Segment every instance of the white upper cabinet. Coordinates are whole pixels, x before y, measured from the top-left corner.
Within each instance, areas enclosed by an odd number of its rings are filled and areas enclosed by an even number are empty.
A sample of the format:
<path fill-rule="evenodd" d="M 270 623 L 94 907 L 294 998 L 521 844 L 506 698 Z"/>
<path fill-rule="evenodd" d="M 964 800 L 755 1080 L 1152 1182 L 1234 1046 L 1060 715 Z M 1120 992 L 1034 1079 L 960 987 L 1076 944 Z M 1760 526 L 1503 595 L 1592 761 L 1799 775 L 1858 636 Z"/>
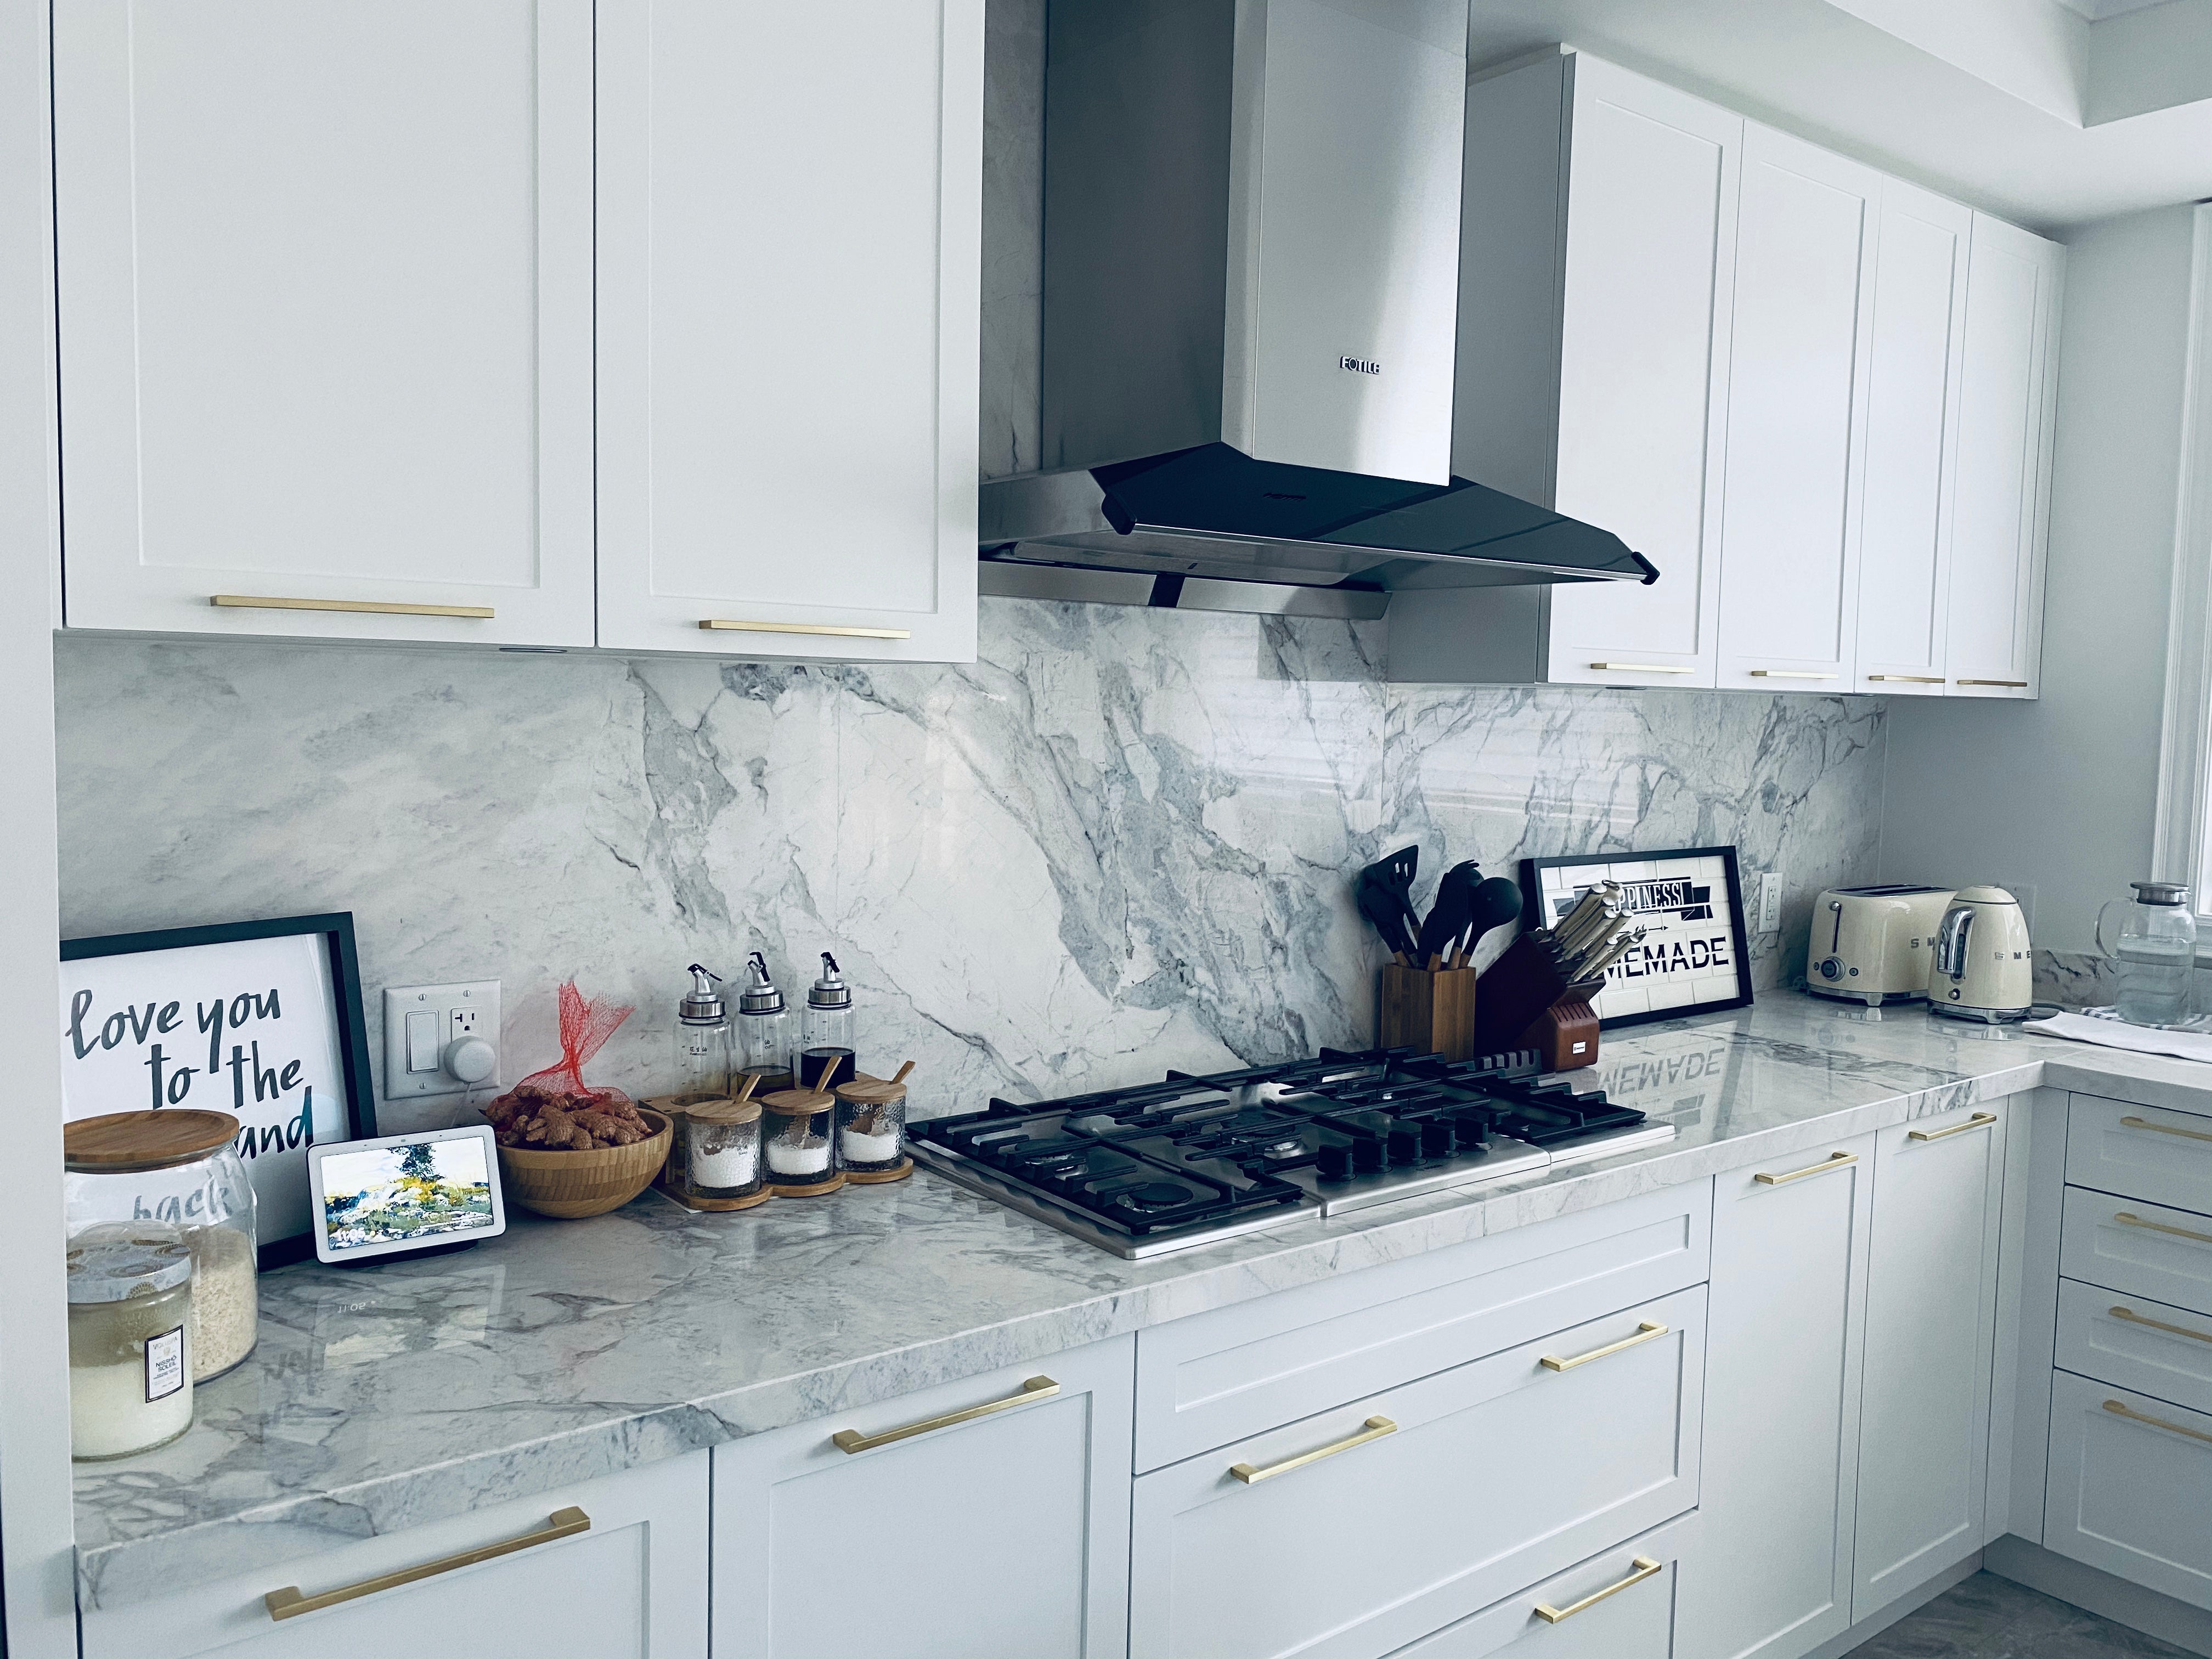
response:
<path fill-rule="evenodd" d="M 55 103 L 66 623 L 77 628 L 583 646 L 592 644 L 592 6 L 589 0 L 336 0 L 307 7 L 274 0 L 70 0 L 55 9 Z"/>
<path fill-rule="evenodd" d="M 2055 417 L 2057 319 L 2064 258 L 2063 247 L 1976 212 L 1968 265 L 1961 401 L 1948 599 L 1947 694 L 2026 699 L 2038 695 L 2050 467 Z"/>
<path fill-rule="evenodd" d="M 1899 181 L 1883 180 L 1873 327 L 1873 356 L 1866 402 L 1866 455 L 1862 521 L 1856 690 L 1891 695 L 1942 695 L 1946 677 L 1952 523 L 1965 336 L 1966 280 L 1973 216 L 1970 210 Z"/>
<path fill-rule="evenodd" d="M 1875 262 L 1882 179 L 1874 170 L 1754 124 L 1747 124 L 1740 198 L 1721 564 L 1719 685 L 1770 690 L 1845 690 L 1850 681 L 1859 594 L 1860 484 L 1865 455 L 1862 403 L 1871 348 Z"/>
<path fill-rule="evenodd" d="M 599 643 L 617 649 L 813 658 L 965 660 L 974 657 L 983 0 L 829 0 L 798 6 L 759 0 L 604 0 L 599 9 Z"/>

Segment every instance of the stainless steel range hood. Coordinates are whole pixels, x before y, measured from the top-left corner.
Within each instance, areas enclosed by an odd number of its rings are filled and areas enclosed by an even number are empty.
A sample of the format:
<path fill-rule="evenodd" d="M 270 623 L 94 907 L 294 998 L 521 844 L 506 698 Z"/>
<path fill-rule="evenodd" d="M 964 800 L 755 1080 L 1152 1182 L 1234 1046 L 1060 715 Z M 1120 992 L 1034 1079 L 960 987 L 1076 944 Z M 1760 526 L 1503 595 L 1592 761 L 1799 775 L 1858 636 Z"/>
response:
<path fill-rule="evenodd" d="M 1053 0 L 1048 43 L 1041 417 L 1048 471 L 984 483 L 979 533 L 983 592 L 1215 608 L 1379 616 L 1391 592 L 1413 588 L 1656 578 L 1656 569 L 1611 534 L 1454 475 L 1451 465 L 1468 0 Z"/>

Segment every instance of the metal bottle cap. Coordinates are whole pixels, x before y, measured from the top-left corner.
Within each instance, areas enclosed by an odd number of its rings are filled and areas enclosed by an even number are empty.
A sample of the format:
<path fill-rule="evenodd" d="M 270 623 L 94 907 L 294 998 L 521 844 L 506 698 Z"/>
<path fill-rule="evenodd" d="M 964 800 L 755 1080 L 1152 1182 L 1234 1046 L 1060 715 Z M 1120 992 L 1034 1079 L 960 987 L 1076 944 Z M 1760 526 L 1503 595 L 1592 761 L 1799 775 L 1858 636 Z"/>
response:
<path fill-rule="evenodd" d="M 850 989 L 842 980 L 841 970 L 833 956 L 825 951 L 821 956 L 824 967 L 822 975 L 809 990 L 808 1001 L 811 1007 L 828 1009 L 848 1008 L 852 1003 Z"/>
<path fill-rule="evenodd" d="M 2181 906 L 2188 902 L 2191 890 L 2187 884 L 2170 882 L 2151 881 L 2130 883 L 2139 902 L 2149 906 Z"/>
<path fill-rule="evenodd" d="M 695 962 L 686 969 L 695 975 L 695 985 L 679 1005 L 679 1019 L 684 1024 L 717 1025 L 724 1022 L 726 1012 L 723 999 L 714 987 L 720 983 L 720 977 Z"/>
<path fill-rule="evenodd" d="M 760 952 L 755 951 L 748 957 L 751 981 L 740 996 L 740 1012 L 746 1014 L 761 1015 L 784 1012 L 784 1001 L 781 992 L 771 981 L 764 958 Z"/>

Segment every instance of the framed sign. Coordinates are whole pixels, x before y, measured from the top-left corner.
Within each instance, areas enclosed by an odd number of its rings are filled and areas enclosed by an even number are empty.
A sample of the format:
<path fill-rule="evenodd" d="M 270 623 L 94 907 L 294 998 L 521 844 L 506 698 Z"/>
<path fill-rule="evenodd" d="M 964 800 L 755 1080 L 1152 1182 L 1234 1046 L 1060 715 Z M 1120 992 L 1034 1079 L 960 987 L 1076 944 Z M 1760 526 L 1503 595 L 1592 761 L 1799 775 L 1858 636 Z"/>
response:
<path fill-rule="evenodd" d="M 1632 924 L 1645 928 L 1644 939 L 1614 961 L 1591 1006 L 1606 1028 L 1749 1006 L 1753 994 L 1735 848 L 1724 846 L 1626 855 L 1604 854 L 1522 860 L 1523 915 L 1535 924 L 1553 927 L 1592 888 L 1607 880 L 1621 884 Z"/>
<path fill-rule="evenodd" d="M 59 1004 L 65 1121 L 126 1110 L 186 1107 L 228 1112 L 240 1121 L 237 1148 L 254 1182 L 260 1263 L 265 1268 L 313 1254 L 307 1152 L 316 1142 L 366 1138 L 376 1133 L 351 915 L 332 914 L 61 941 Z"/>

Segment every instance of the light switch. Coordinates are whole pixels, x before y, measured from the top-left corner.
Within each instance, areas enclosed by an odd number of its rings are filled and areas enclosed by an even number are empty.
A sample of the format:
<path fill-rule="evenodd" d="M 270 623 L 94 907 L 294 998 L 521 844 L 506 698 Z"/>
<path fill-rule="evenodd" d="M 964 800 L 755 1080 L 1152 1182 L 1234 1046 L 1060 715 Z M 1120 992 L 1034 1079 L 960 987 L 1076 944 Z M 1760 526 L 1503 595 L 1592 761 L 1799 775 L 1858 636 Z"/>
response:
<path fill-rule="evenodd" d="M 438 1031 L 439 1018 L 436 1012 L 424 1010 L 409 1011 L 405 1018 L 406 1071 L 409 1074 L 436 1072 L 440 1067 L 440 1054 L 442 1046 Z"/>
<path fill-rule="evenodd" d="M 1777 932 L 1780 928 L 1783 891 L 1782 878 L 1777 873 L 1766 872 L 1759 876 L 1758 891 L 1758 914 L 1756 932 L 1762 933 Z"/>
<path fill-rule="evenodd" d="M 500 1088 L 502 1062 L 501 985 L 497 980 L 383 988 L 383 1055 L 379 1097 L 390 1102 L 480 1091 L 487 1097 Z M 448 1059 L 459 1059 L 458 1069 Z"/>

